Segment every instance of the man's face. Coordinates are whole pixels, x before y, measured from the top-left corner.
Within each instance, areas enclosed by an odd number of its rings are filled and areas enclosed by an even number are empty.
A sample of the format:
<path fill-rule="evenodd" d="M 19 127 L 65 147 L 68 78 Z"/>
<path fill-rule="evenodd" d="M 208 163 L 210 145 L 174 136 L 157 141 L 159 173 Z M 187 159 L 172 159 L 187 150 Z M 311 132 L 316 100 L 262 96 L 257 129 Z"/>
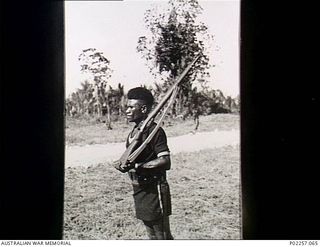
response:
<path fill-rule="evenodd" d="M 147 109 L 147 108 L 143 101 L 135 99 L 128 99 L 127 104 L 127 106 L 126 115 L 129 122 L 133 122 L 137 123 L 144 119 L 146 115 Z"/>

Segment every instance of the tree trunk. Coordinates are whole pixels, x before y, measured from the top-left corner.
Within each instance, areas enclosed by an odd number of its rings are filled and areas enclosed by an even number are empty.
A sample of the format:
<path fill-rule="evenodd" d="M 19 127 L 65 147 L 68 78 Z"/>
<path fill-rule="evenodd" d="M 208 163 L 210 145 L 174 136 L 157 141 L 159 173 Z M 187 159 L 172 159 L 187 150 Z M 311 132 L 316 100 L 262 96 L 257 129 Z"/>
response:
<path fill-rule="evenodd" d="M 125 111 L 125 96 L 122 95 L 119 103 L 119 116 L 121 117 L 125 114 L 123 114 Z"/>
<path fill-rule="evenodd" d="M 183 114 L 183 97 L 182 92 L 181 90 L 178 96 L 178 110 L 179 114 Z"/>
<path fill-rule="evenodd" d="M 112 129 L 111 124 L 111 114 L 110 109 L 109 98 L 109 94 L 107 91 L 106 95 L 106 99 L 107 115 L 107 122 L 106 120 L 107 129 L 110 130 Z"/>

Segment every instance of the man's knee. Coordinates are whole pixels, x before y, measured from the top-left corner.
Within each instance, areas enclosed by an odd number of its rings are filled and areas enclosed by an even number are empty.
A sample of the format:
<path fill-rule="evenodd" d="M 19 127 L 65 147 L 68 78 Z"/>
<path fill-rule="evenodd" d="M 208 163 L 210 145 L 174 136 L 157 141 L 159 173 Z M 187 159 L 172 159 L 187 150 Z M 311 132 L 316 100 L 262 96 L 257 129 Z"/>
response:
<path fill-rule="evenodd" d="M 146 228 L 148 238 L 151 240 L 157 240 L 157 237 L 153 228 L 153 226 L 152 222 L 147 221 L 143 221 L 144 224 Z"/>
<path fill-rule="evenodd" d="M 172 240 L 174 239 L 171 233 L 170 228 L 169 217 L 167 216 L 155 221 L 143 221 L 146 228 L 149 239 L 156 240 Z"/>
<path fill-rule="evenodd" d="M 149 240 L 158 240 L 158 237 L 154 234 L 150 234 L 148 231 L 147 233 Z"/>

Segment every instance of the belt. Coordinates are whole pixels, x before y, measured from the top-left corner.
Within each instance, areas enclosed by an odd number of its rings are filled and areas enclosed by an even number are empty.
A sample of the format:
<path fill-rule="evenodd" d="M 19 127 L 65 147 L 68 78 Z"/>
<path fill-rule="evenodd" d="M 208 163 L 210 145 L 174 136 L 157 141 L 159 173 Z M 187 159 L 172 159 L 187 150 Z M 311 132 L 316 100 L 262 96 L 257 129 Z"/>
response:
<path fill-rule="evenodd" d="M 166 179 L 165 175 L 159 174 L 161 175 L 155 174 L 157 175 L 148 175 L 150 176 L 140 175 L 136 174 L 136 172 L 129 172 L 130 179 L 131 179 L 133 184 L 143 184 L 147 183 L 158 182 L 158 181 L 162 182 L 166 181 Z"/>

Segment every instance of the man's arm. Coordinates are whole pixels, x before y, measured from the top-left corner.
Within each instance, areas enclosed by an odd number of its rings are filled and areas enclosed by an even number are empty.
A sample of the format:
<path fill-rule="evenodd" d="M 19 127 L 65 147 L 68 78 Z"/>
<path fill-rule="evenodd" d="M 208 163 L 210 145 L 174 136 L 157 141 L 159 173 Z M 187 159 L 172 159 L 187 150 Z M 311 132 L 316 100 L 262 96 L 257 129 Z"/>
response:
<path fill-rule="evenodd" d="M 136 164 L 136 168 L 139 169 L 147 169 L 145 170 L 154 169 L 158 169 L 165 168 L 163 169 L 168 170 L 171 168 L 171 164 L 170 155 L 162 155 L 155 159 L 150 161 L 143 164 Z"/>

